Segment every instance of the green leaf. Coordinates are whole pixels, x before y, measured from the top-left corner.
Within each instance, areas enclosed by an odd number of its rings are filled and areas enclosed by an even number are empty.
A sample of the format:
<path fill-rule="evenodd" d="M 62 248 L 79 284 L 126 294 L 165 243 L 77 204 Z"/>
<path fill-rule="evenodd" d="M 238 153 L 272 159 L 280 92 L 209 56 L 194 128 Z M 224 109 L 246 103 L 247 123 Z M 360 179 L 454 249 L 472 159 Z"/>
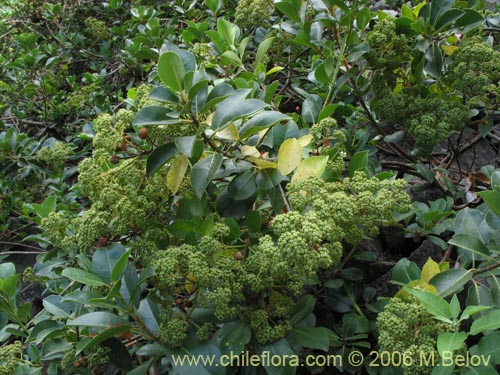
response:
<path fill-rule="evenodd" d="M 220 56 L 223 62 L 226 62 L 230 64 L 236 65 L 237 66 L 242 64 L 241 60 L 235 52 L 229 50 L 227 51 L 226 51 Z"/>
<path fill-rule="evenodd" d="M 275 38 L 273 36 L 262 41 L 259 45 L 257 49 L 254 65 L 255 67 L 262 62 L 262 60 L 271 46 Z"/>
<path fill-rule="evenodd" d="M 357 153 L 354 155 L 349 163 L 348 169 L 349 177 L 353 177 L 355 172 L 358 171 L 364 171 L 367 175 L 368 171 L 367 169 L 368 163 L 368 155 L 369 153 L 366 149 L 365 151 L 361 151 Z"/>
<path fill-rule="evenodd" d="M 74 268 L 65 268 L 62 272 L 62 276 L 66 277 L 72 280 L 86 285 L 95 286 L 103 286 L 107 284 L 102 281 L 99 277 L 89 272 L 80 269 Z"/>
<path fill-rule="evenodd" d="M 229 323 L 225 323 L 222 327 L 220 331 L 221 336 L 220 339 L 220 346 L 222 354 L 232 354 L 238 355 L 242 353 L 251 338 L 251 331 L 247 324 L 242 320 L 237 321 Z"/>
<path fill-rule="evenodd" d="M 296 23 L 301 23 L 300 14 L 300 5 L 298 8 L 295 3 L 296 2 L 282 1 L 284 2 L 279 2 L 274 4 L 277 9 L 293 21 L 298 22 Z"/>
<path fill-rule="evenodd" d="M 292 330 L 289 334 L 288 339 L 291 344 L 295 346 L 308 348 L 317 349 L 327 352 L 329 348 L 329 337 L 330 331 L 323 327 L 300 327 Z"/>
<path fill-rule="evenodd" d="M 458 316 L 460 313 L 460 303 L 456 294 L 454 294 L 450 302 L 450 307 L 451 317 L 454 319 L 458 318 Z"/>
<path fill-rule="evenodd" d="M 164 84 L 168 87 L 172 89 L 177 92 L 182 92 L 183 87 L 185 72 L 184 66 L 182 61 L 179 55 L 172 51 L 169 51 L 162 54 L 159 59 L 158 64 L 158 75 Z"/>
<path fill-rule="evenodd" d="M 333 57 L 334 56 L 328 56 L 325 61 L 324 61 L 319 65 L 317 67 L 314 72 L 314 76 L 317 81 L 324 84 L 330 84 L 332 80 L 335 66 L 335 61 Z"/>
<path fill-rule="evenodd" d="M 92 260 L 92 264 L 93 272 L 103 281 L 107 283 L 111 283 L 111 276 L 114 268 L 119 259 L 126 253 L 126 249 L 121 244 L 117 243 L 113 243 L 109 245 L 109 246 L 97 249 L 94 254 Z"/>
<path fill-rule="evenodd" d="M 234 94 L 223 100 L 218 106 L 217 110 L 215 112 L 211 127 L 215 130 L 220 130 L 228 125 L 232 122 L 240 118 L 248 116 L 257 112 L 268 106 L 268 104 L 258 99 L 244 99 L 250 91 L 249 89 L 240 89 Z"/>
<path fill-rule="evenodd" d="M 264 111 L 255 115 L 240 128 L 238 129 L 239 135 L 242 140 L 247 138 L 259 132 L 272 126 L 278 122 L 283 122 L 291 120 L 291 117 L 277 111 Z"/>
<path fill-rule="evenodd" d="M 292 184 L 294 182 L 300 181 L 312 176 L 319 177 L 323 174 L 326 169 L 328 160 L 328 156 L 313 156 L 303 160 L 298 166 L 291 180 Z"/>
<path fill-rule="evenodd" d="M 235 201 L 242 200 L 249 198 L 255 194 L 257 190 L 256 181 L 256 175 L 253 170 L 249 170 L 235 177 L 231 182 L 228 188 L 228 192 L 232 199 L 237 200 Z"/>
<path fill-rule="evenodd" d="M 239 38 L 240 34 L 240 30 L 238 26 L 231 23 L 220 17 L 217 21 L 217 30 L 224 41 L 230 46 L 234 45 L 235 41 Z"/>
<path fill-rule="evenodd" d="M 477 28 L 482 25 L 485 21 L 484 17 L 479 13 L 471 9 L 464 9 L 464 15 L 457 20 L 455 22 L 454 26 L 454 30 L 458 30 L 463 33 L 466 33 Z"/>
<path fill-rule="evenodd" d="M 492 308 L 492 306 L 467 306 L 462 313 L 460 317 L 460 320 L 466 320 L 471 316 L 473 315 Z"/>
<path fill-rule="evenodd" d="M 278 169 L 283 175 L 287 175 L 297 168 L 300 163 L 302 159 L 302 147 L 296 138 L 289 138 L 284 141 L 281 145 L 279 149 L 278 156 Z"/>
<path fill-rule="evenodd" d="M 434 0 L 429 4 L 431 4 L 430 13 L 430 18 L 429 20 L 431 24 L 435 26 L 437 21 L 441 15 L 442 15 L 451 8 L 453 4 L 453 0 Z"/>
<path fill-rule="evenodd" d="M 107 329 L 113 326 L 119 325 L 122 326 L 124 325 L 128 327 L 131 325 L 128 321 L 121 317 L 106 311 L 99 311 L 97 312 L 93 312 L 82 315 L 73 320 L 68 320 L 65 325 L 74 326 L 98 327 Z"/>
<path fill-rule="evenodd" d="M 444 13 L 440 16 L 435 25 L 436 32 L 437 31 L 438 31 L 445 28 L 464 15 L 464 11 L 463 11 L 459 9 L 449 9 Z"/>
<path fill-rule="evenodd" d="M 392 281 L 393 281 L 401 285 L 405 285 L 414 280 L 417 280 L 421 278 L 421 272 L 419 268 L 415 263 L 410 261 L 406 258 L 401 258 L 392 269 Z"/>
<path fill-rule="evenodd" d="M 477 259 L 483 259 L 491 254 L 490 253 L 489 249 L 485 246 L 481 240 L 469 234 L 465 233 L 458 233 L 453 236 L 453 238 L 448 241 L 448 243 L 456 246 L 463 249 L 471 252 L 473 256 Z"/>
<path fill-rule="evenodd" d="M 430 284 L 436 287 L 440 296 L 445 298 L 461 290 L 464 285 L 471 279 L 473 275 L 471 271 L 459 268 L 455 269 L 452 269 L 441 272 L 431 279 Z"/>
<path fill-rule="evenodd" d="M 300 298 L 295 305 L 291 308 L 290 315 L 290 322 L 292 326 L 296 326 L 309 316 L 313 312 L 316 299 L 311 295 L 305 295 Z"/>
<path fill-rule="evenodd" d="M 478 193 L 477 193 L 486 203 L 491 210 L 498 216 L 500 216 L 500 191 L 483 191 Z"/>
<path fill-rule="evenodd" d="M 169 160 L 174 156 L 179 153 L 179 151 L 176 146 L 174 142 L 170 142 L 156 148 L 148 157 L 146 164 L 146 173 L 147 177 L 151 177 L 155 172 Z"/>
<path fill-rule="evenodd" d="M 111 282 L 115 283 L 116 282 L 120 280 L 126 269 L 129 261 L 129 258 L 131 250 L 129 250 L 123 254 L 122 255 L 117 261 L 115 264 L 111 273 Z"/>
<path fill-rule="evenodd" d="M 198 198 L 201 198 L 206 188 L 213 178 L 215 174 L 222 164 L 223 158 L 222 154 L 212 154 L 197 162 L 192 168 L 190 174 L 191 184 Z"/>
<path fill-rule="evenodd" d="M 262 225 L 260 212 L 255 210 L 250 210 L 246 215 L 245 222 L 250 233 L 258 233 L 260 230 Z"/>
<path fill-rule="evenodd" d="M 473 321 L 470 330 L 470 334 L 473 335 L 487 331 L 494 330 L 500 328 L 500 310 L 495 310 L 489 312 L 485 315 Z"/>
<path fill-rule="evenodd" d="M 358 12 L 356 16 L 356 23 L 357 27 L 361 30 L 364 30 L 370 21 L 372 16 L 371 17 L 371 12 L 369 8 L 365 7 L 358 11 Z"/>
<path fill-rule="evenodd" d="M 151 125 L 166 125 L 179 123 L 182 121 L 177 118 L 170 115 L 172 110 L 166 107 L 155 105 L 151 105 L 153 106 L 148 106 L 140 110 L 136 115 L 133 122 L 133 127 L 139 127 Z"/>
<path fill-rule="evenodd" d="M 155 87 L 150 93 L 148 97 L 150 99 L 165 103 L 177 103 L 179 102 L 179 98 L 166 88 L 162 86 L 158 86 L 160 87 Z"/>
<path fill-rule="evenodd" d="M 406 291 L 411 294 L 418 298 L 422 305 L 424 305 L 428 312 L 436 317 L 448 319 L 452 318 L 449 304 L 441 297 L 428 292 L 413 289 L 409 288 L 405 288 Z"/>
<path fill-rule="evenodd" d="M 259 356 L 267 355 L 269 353 L 270 358 L 277 357 L 283 359 L 283 362 L 289 362 L 291 357 L 295 354 L 287 340 L 283 339 L 274 342 L 266 345 L 257 346 L 256 351 Z M 287 366 L 283 363 L 279 366 L 274 366 L 269 362 L 267 363 L 263 363 L 265 369 L 268 375 L 292 375 L 296 373 L 295 367 Z"/>
<path fill-rule="evenodd" d="M 79 355 L 82 351 L 90 349 L 98 345 L 109 338 L 114 337 L 131 329 L 128 325 L 120 325 L 105 330 L 101 332 L 95 336 L 89 341 L 79 341 L 76 346 L 77 350 L 75 355 Z"/>
<path fill-rule="evenodd" d="M 16 274 L 16 268 L 14 264 L 15 263 L 9 262 L 7 263 L 0 263 L 0 279 L 8 278 L 9 277 Z"/>
<path fill-rule="evenodd" d="M 438 44 L 433 44 L 432 47 L 427 50 L 425 54 L 425 63 L 424 67 L 426 72 L 431 76 L 436 79 L 440 77 L 442 72 L 443 62 L 443 58 L 441 49 Z"/>
<path fill-rule="evenodd" d="M 497 344 L 500 342 L 500 331 L 496 331 L 482 337 L 477 345 L 472 346 L 469 351 L 471 355 L 483 355 L 486 359 L 489 356 L 492 365 L 496 365 L 500 364 L 500 345 Z"/>
<path fill-rule="evenodd" d="M 349 55 L 348 62 L 354 62 L 358 60 L 364 55 L 369 52 L 370 52 L 370 48 L 369 44 L 364 42 L 356 45 L 349 50 Z"/>
<path fill-rule="evenodd" d="M 168 172 L 167 177 L 167 185 L 171 193 L 174 195 L 176 194 L 183 180 L 189 164 L 188 156 L 184 155 L 178 155 L 173 161 Z"/>
<path fill-rule="evenodd" d="M 440 355 L 442 356 L 443 352 L 452 352 L 456 350 L 461 349 L 464 343 L 468 336 L 466 332 L 454 332 L 452 333 L 448 332 L 440 333 L 437 339 L 437 348 Z"/>

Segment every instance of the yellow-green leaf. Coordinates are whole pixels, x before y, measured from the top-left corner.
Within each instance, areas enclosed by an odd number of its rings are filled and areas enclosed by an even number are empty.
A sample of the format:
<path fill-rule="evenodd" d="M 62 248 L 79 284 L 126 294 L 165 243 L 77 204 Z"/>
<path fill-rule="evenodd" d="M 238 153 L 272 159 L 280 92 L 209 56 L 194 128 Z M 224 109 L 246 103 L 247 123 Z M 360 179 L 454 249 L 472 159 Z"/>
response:
<path fill-rule="evenodd" d="M 299 138 L 298 140 L 302 147 L 304 147 L 310 144 L 313 139 L 313 136 L 309 134 L 308 134 Z"/>
<path fill-rule="evenodd" d="M 283 175 L 287 175 L 296 169 L 300 163 L 302 159 L 302 147 L 297 139 L 293 138 L 289 138 L 282 143 L 279 150 L 278 155 L 278 168 Z"/>
<path fill-rule="evenodd" d="M 292 178 L 291 183 L 296 182 L 302 180 L 312 176 L 319 177 L 323 174 L 327 166 L 328 156 L 314 156 L 306 159 L 302 161 L 299 165 Z"/>
<path fill-rule="evenodd" d="M 238 140 L 239 136 L 239 133 L 237 128 L 235 124 L 231 122 L 231 124 L 222 130 L 217 132 L 216 132 L 215 136 L 220 139 L 233 140 Z"/>
<path fill-rule="evenodd" d="M 167 185 L 172 194 L 176 194 L 184 177 L 189 163 L 187 155 L 178 155 L 174 160 L 171 165 L 169 171 L 167 175 Z"/>
<path fill-rule="evenodd" d="M 438 263 L 429 257 L 428 261 L 423 265 L 421 276 L 424 281 L 428 282 L 437 274 L 441 271 L 439 266 Z"/>

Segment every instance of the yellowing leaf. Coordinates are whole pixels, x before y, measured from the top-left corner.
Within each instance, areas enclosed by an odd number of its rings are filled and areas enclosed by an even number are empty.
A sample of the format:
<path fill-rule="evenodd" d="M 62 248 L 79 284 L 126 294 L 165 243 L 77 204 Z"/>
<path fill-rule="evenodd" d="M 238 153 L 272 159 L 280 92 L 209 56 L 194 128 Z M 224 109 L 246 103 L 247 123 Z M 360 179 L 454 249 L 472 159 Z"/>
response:
<path fill-rule="evenodd" d="M 256 147 L 252 146 L 244 145 L 243 147 L 242 145 L 241 151 L 242 155 L 247 156 L 252 156 L 257 158 L 260 157 L 260 153 L 257 149 Z"/>
<path fill-rule="evenodd" d="M 300 163 L 302 159 L 302 147 L 296 138 L 289 138 L 282 143 L 279 150 L 278 155 L 278 168 L 283 175 L 287 175 L 297 168 Z"/>
<path fill-rule="evenodd" d="M 422 279 L 417 279 L 419 280 L 414 280 L 405 285 L 407 286 L 405 287 L 419 290 L 426 291 L 438 296 L 438 292 L 436 288 Z M 410 301 L 413 299 L 409 293 L 404 289 L 402 288 L 395 294 L 394 298 L 398 298 L 404 301 Z"/>
<path fill-rule="evenodd" d="M 313 139 L 313 136 L 309 134 L 308 134 L 299 138 L 298 141 L 302 147 L 304 147 L 310 144 Z"/>
<path fill-rule="evenodd" d="M 442 262 L 444 263 L 440 263 L 439 266 L 441 272 L 446 271 L 450 269 L 450 265 L 449 262 Z"/>
<path fill-rule="evenodd" d="M 192 275 L 188 275 L 186 278 L 184 285 L 185 289 L 189 295 L 190 294 L 191 294 L 195 291 L 196 287 L 195 281 L 196 281 L 195 277 Z"/>
<path fill-rule="evenodd" d="M 442 48 L 444 52 L 447 56 L 451 56 L 452 55 L 458 50 L 458 46 L 453 46 L 443 45 Z"/>
<path fill-rule="evenodd" d="M 275 73 L 280 71 L 284 69 L 284 68 L 280 66 L 276 66 L 274 67 L 268 71 L 266 72 L 266 76 L 268 76 Z"/>
<path fill-rule="evenodd" d="M 167 185 L 172 194 L 176 194 L 185 175 L 189 162 L 187 156 L 183 155 L 178 155 L 174 160 L 171 165 L 169 171 L 167 175 Z"/>
<path fill-rule="evenodd" d="M 259 158 L 252 156 L 248 158 L 248 160 L 256 165 L 257 165 L 258 168 L 263 169 L 273 168 L 274 169 L 278 168 L 278 165 L 274 162 L 260 158 Z"/>
<path fill-rule="evenodd" d="M 327 166 L 328 156 L 314 156 L 308 158 L 304 160 L 300 163 L 291 180 L 292 183 L 305 179 L 312 176 L 319 177 L 323 174 Z"/>
<path fill-rule="evenodd" d="M 215 136 L 220 139 L 233 140 L 237 140 L 239 137 L 239 133 L 237 128 L 235 124 L 231 122 L 231 124 L 222 130 L 215 133 Z"/>
<path fill-rule="evenodd" d="M 422 268 L 421 277 L 424 281 L 428 282 L 437 274 L 441 271 L 439 267 L 438 263 L 429 257 L 429 258 Z"/>

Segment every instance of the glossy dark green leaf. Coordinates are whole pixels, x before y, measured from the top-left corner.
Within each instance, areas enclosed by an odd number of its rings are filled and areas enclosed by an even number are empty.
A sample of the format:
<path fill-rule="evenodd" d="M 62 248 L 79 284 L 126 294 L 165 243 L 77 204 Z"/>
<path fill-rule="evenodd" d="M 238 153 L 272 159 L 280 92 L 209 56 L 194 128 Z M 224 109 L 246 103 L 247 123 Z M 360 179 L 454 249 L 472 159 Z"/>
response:
<path fill-rule="evenodd" d="M 269 362 L 263 365 L 268 375 L 292 375 L 296 373 L 296 368 L 291 366 L 286 362 L 289 362 L 291 357 L 296 353 L 292 350 L 288 341 L 284 339 L 279 340 L 274 342 L 266 345 L 258 345 L 256 349 L 257 354 L 262 356 L 268 353 L 271 359 L 274 356 L 280 358 L 285 363 L 281 363 L 280 366 L 274 366 Z"/>
<path fill-rule="evenodd" d="M 198 198 L 201 198 L 206 188 L 211 181 L 222 164 L 223 156 L 219 154 L 212 154 L 197 162 L 192 168 L 190 174 L 191 184 Z"/>
<path fill-rule="evenodd" d="M 179 98 L 166 88 L 161 86 L 157 87 L 156 87 L 149 93 L 149 98 L 158 101 L 168 103 L 178 103 L 179 99 Z"/>
<path fill-rule="evenodd" d="M 86 285 L 95 286 L 103 286 L 107 284 L 97 276 L 84 270 L 75 268 L 65 268 L 62 272 L 62 276 L 66 277 L 72 280 Z"/>
<path fill-rule="evenodd" d="M 471 252 L 471 256 L 476 259 L 484 259 L 490 255 L 490 251 L 483 243 L 480 239 L 476 237 L 466 233 L 457 233 L 447 242 L 467 251 Z"/>
<path fill-rule="evenodd" d="M 221 337 L 220 335 L 221 342 L 220 346 L 222 354 L 237 354 L 242 353 L 245 348 L 246 344 L 250 341 L 251 336 L 251 332 L 249 327 L 245 321 L 240 320 L 238 321 L 229 323 L 225 323 L 222 327 L 220 331 Z"/>
<path fill-rule="evenodd" d="M 274 4 L 277 9 L 282 13 L 292 20 L 298 23 L 300 23 L 301 22 L 300 17 L 300 5 L 298 8 L 295 2 L 287 1 L 281 1 L 283 2 L 278 2 Z"/>
<path fill-rule="evenodd" d="M 435 25 L 435 29 L 438 31 L 445 28 L 464 15 L 464 11 L 459 9 L 449 9 L 444 13 L 440 16 Z"/>
<path fill-rule="evenodd" d="M 229 195 L 230 194 L 231 198 L 237 201 L 249 198 L 255 194 L 257 190 L 256 179 L 256 175 L 253 170 L 249 170 L 239 175 L 233 179 L 229 185 L 228 190 Z"/>
<path fill-rule="evenodd" d="M 498 216 L 500 216 L 500 191 L 483 191 L 478 193 L 478 194 L 486 203 L 491 210 Z"/>
<path fill-rule="evenodd" d="M 193 151 L 196 140 L 196 136 L 186 136 L 184 137 L 177 137 L 174 142 L 178 150 L 183 154 L 189 157 L 190 159 L 193 155 Z"/>
<path fill-rule="evenodd" d="M 485 20 L 483 16 L 479 13 L 471 9 L 464 9 L 464 15 L 454 22 L 454 29 L 460 30 L 461 32 L 466 33 L 479 27 L 484 24 Z"/>
<path fill-rule="evenodd" d="M 433 277 L 429 283 L 435 287 L 441 297 L 445 298 L 461 290 L 466 283 L 471 279 L 473 275 L 471 271 L 459 268 L 455 269 L 450 269 L 442 272 Z"/>
<path fill-rule="evenodd" d="M 146 164 L 146 176 L 150 177 L 162 166 L 169 160 L 174 156 L 178 154 L 179 151 L 174 142 L 170 142 L 160 146 L 153 150 L 153 151 L 148 157 Z"/>
<path fill-rule="evenodd" d="M 429 20 L 431 24 L 431 25 L 435 26 L 438 19 L 447 11 L 453 6 L 453 0 L 434 0 L 429 4 L 431 4 L 430 11 L 430 16 Z"/>
<path fill-rule="evenodd" d="M 240 118 L 248 116 L 257 112 L 268 106 L 268 104 L 258 99 L 245 99 L 250 90 L 244 89 L 240 89 L 234 94 L 220 102 L 216 111 L 211 125 L 214 130 L 221 130 L 232 122 Z"/>
<path fill-rule="evenodd" d="M 114 268 L 119 259 L 127 252 L 124 246 L 119 243 L 113 243 L 108 246 L 97 249 L 94 254 L 92 258 L 92 262 L 93 272 L 103 281 L 109 284 L 112 280 L 111 276 Z"/>
<path fill-rule="evenodd" d="M 367 175 L 368 157 L 369 152 L 366 149 L 365 151 L 361 151 L 357 153 L 354 155 L 349 163 L 348 168 L 349 177 L 353 177 L 355 172 L 358 171 L 362 171 L 366 173 Z"/>
<path fill-rule="evenodd" d="M 295 346 L 321 350 L 325 352 L 329 350 L 329 337 L 330 331 L 323 327 L 299 327 L 301 328 L 296 328 L 291 331 L 288 336 L 288 339 L 291 344 Z"/>
<path fill-rule="evenodd" d="M 181 122 L 179 119 L 171 115 L 171 109 L 161 106 L 152 105 L 154 106 L 148 106 L 140 110 L 136 115 L 133 122 L 134 126 L 163 125 L 173 124 Z"/>
<path fill-rule="evenodd" d="M 424 67 L 425 71 L 431 76 L 436 79 L 440 77 L 442 72 L 443 62 L 443 57 L 441 48 L 437 44 L 433 44 L 432 47 L 427 50 L 425 54 L 425 59 L 426 59 Z"/>
<path fill-rule="evenodd" d="M 356 23 L 357 27 L 361 30 L 364 30 L 370 21 L 372 17 L 370 9 L 367 7 L 363 7 L 365 8 L 360 9 L 357 14 L 356 17 Z"/>
<path fill-rule="evenodd" d="M 76 355 L 87 349 L 88 350 L 98 345 L 102 342 L 110 338 L 118 335 L 130 330 L 130 327 L 127 325 L 117 325 L 119 326 L 112 327 L 101 332 L 96 335 L 89 341 L 81 341 L 77 343 L 77 348 Z"/>
<path fill-rule="evenodd" d="M 420 269 L 415 263 L 410 261 L 406 258 L 402 258 L 402 259 L 398 261 L 392 270 L 392 281 L 397 283 L 401 285 L 405 285 L 414 280 L 420 279 L 421 273 Z"/>
<path fill-rule="evenodd" d="M 278 169 L 270 168 L 264 169 L 259 171 L 257 175 L 256 180 L 257 187 L 261 190 L 267 190 L 272 188 L 278 184 L 286 178 L 280 173 Z"/>
<path fill-rule="evenodd" d="M 490 356 L 492 366 L 500 364 L 500 345 L 497 344 L 500 342 L 500 331 L 496 331 L 482 337 L 477 345 L 472 346 L 469 351 L 471 355 L 484 355 L 486 359 Z"/>
<path fill-rule="evenodd" d="M 122 325 L 129 326 L 130 324 L 127 320 L 110 312 L 104 311 L 96 311 L 98 312 L 93 312 L 82 315 L 72 320 L 68 320 L 66 324 L 72 326 L 78 326 L 95 327 L 108 328 L 112 326 L 118 325 Z"/>
<path fill-rule="evenodd" d="M 483 316 L 473 321 L 472 325 L 470 329 L 470 334 L 473 335 L 487 331 L 499 329 L 500 327 L 500 310 L 494 310 L 490 311 Z"/>
<path fill-rule="evenodd" d="M 302 321 L 313 312 L 315 303 L 316 303 L 316 299 L 311 295 L 303 295 L 291 309 L 290 314 L 290 323 L 294 326 L 298 325 Z"/>
<path fill-rule="evenodd" d="M 181 92 L 183 88 L 184 84 L 184 79 L 185 71 L 183 63 L 181 59 L 178 54 L 172 51 L 169 51 L 162 54 L 159 59 L 158 64 L 158 74 L 160 78 L 165 85 L 170 88 L 176 92 Z"/>
<path fill-rule="evenodd" d="M 245 139 L 263 130 L 272 126 L 278 122 L 282 122 L 287 121 L 292 119 L 288 116 L 278 111 L 264 111 L 259 113 L 254 116 L 249 120 L 240 128 L 238 130 L 241 139 Z"/>
<path fill-rule="evenodd" d="M 426 310 L 433 315 L 440 318 L 451 319 L 451 313 L 449 304 L 441 297 L 426 291 L 421 290 L 417 290 L 410 288 L 404 289 L 409 293 L 417 297 L 420 303 L 425 306 Z"/>
<path fill-rule="evenodd" d="M 261 216 L 259 211 L 251 210 L 246 215 L 246 217 L 245 222 L 250 233 L 259 233 L 262 224 L 261 220 Z"/>

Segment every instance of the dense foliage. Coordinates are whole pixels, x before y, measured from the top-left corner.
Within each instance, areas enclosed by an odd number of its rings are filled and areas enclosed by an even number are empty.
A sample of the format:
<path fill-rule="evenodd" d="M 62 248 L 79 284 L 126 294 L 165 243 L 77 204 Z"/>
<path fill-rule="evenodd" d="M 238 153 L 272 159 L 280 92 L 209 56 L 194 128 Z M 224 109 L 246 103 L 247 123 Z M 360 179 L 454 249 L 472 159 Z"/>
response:
<path fill-rule="evenodd" d="M 0 249 L 0 374 L 295 374 L 341 373 L 396 374 L 498 374 L 500 327 L 500 173 L 499 164 L 500 11 L 482 0 L 403 2 L 267 0 L 151 1 L 38 1 L 0 0 Z M 254 354 L 260 362 L 245 367 L 241 361 Z M 266 355 L 282 358 L 278 364 L 264 361 Z M 314 360 L 331 354 L 334 364 Z M 461 362 L 470 355 L 483 361 Z"/>

